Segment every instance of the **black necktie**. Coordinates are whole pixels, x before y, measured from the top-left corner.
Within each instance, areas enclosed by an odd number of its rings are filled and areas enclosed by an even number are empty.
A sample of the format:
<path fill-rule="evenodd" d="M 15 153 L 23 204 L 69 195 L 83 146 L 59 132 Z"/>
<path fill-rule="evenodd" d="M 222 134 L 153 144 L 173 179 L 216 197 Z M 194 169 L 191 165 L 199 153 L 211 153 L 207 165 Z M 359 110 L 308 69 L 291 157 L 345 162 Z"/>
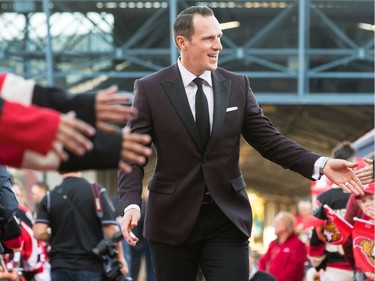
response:
<path fill-rule="evenodd" d="M 195 103 L 196 111 L 196 123 L 199 133 L 201 140 L 202 145 L 204 150 L 206 148 L 208 141 L 210 137 L 210 125 L 209 118 L 208 103 L 205 95 L 203 91 L 202 85 L 203 79 L 202 79 L 198 77 L 193 80 L 193 81 L 198 87 L 198 89 L 196 93 Z"/>

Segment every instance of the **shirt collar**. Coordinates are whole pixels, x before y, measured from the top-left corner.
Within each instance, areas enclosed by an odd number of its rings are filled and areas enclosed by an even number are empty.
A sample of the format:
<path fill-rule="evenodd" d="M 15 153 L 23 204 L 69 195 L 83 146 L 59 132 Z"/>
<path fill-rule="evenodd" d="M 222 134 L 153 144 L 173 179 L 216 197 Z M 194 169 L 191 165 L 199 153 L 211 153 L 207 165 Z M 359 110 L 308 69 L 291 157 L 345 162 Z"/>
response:
<path fill-rule="evenodd" d="M 178 58 L 178 62 L 177 62 L 179 70 L 180 71 L 184 87 L 186 88 L 196 77 L 196 76 L 186 69 L 182 64 L 180 60 L 180 58 Z M 204 73 L 199 76 L 201 78 L 206 81 L 207 84 L 211 87 L 212 87 L 212 84 L 211 71 L 205 71 Z"/>

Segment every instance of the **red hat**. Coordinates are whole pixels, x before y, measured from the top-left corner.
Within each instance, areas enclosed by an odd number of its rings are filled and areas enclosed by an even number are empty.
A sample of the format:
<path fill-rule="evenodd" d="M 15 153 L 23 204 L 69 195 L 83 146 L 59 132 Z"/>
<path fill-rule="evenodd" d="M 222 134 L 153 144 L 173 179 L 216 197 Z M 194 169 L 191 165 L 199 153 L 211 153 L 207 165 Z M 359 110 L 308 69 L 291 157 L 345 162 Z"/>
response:
<path fill-rule="evenodd" d="M 367 185 L 364 185 L 364 189 L 365 195 L 368 194 L 375 194 L 375 186 L 374 182 L 371 183 Z M 358 199 L 363 196 L 356 196 L 357 200 Z"/>
<path fill-rule="evenodd" d="M 374 194 L 375 192 L 375 185 L 373 181 L 372 183 L 371 183 L 364 187 L 364 192 L 367 193 Z"/>

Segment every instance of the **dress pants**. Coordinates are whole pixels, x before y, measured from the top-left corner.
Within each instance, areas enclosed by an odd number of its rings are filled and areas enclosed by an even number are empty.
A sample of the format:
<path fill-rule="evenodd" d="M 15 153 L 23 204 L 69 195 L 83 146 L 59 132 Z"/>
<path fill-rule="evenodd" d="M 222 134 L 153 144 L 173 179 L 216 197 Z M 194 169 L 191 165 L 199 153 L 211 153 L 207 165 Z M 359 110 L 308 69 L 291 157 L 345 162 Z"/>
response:
<path fill-rule="evenodd" d="M 248 281 L 249 275 L 248 244 L 248 239 L 223 213 L 215 203 L 202 204 L 198 218 L 188 239 L 180 245 L 170 245 L 152 241 L 149 241 L 150 245 L 156 281 L 195 281 L 197 276 L 198 268 L 200 266 L 206 281 Z"/>

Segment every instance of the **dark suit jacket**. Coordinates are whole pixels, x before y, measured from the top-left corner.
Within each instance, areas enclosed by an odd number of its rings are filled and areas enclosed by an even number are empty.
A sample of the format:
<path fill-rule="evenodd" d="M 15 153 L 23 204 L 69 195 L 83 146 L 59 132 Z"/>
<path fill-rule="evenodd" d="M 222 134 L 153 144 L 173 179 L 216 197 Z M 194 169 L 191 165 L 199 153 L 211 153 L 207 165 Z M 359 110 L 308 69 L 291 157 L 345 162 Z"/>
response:
<path fill-rule="evenodd" d="M 134 107 L 138 109 L 138 115 L 129 123 L 133 132 L 150 134 L 156 149 L 157 161 L 154 173 L 148 187 L 150 192 L 145 221 L 144 236 L 150 240 L 171 244 L 181 244 L 190 233 L 199 213 L 202 197 L 206 186 L 217 204 L 230 220 L 247 236 L 251 235 L 252 216 L 250 204 L 246 191 L 246 186 L 239 167 L 239 151 L 241 135 L 253 147 L 266 158 L 296 172 L 308 178 L 312 177 L 314 162 L 320 157 L 308 151 L 282 135 L 275 129 L 268 118 L 264 116 L 252 92 L 247 76 L 235 74 L 220 68 L 212 73 L 214 97 L 214 119 L 210 140 L 205 151 L 201 149 L 197 128 L 189 105 L 177 65 L 173 65 L 136 81 Z M 119 196 L 123 207 L 133 204 L 141 205 L 141 193 L 143 173 L 143 167 L 133 166 L 133 172 L 127 175 L 119 172 Z"/>

